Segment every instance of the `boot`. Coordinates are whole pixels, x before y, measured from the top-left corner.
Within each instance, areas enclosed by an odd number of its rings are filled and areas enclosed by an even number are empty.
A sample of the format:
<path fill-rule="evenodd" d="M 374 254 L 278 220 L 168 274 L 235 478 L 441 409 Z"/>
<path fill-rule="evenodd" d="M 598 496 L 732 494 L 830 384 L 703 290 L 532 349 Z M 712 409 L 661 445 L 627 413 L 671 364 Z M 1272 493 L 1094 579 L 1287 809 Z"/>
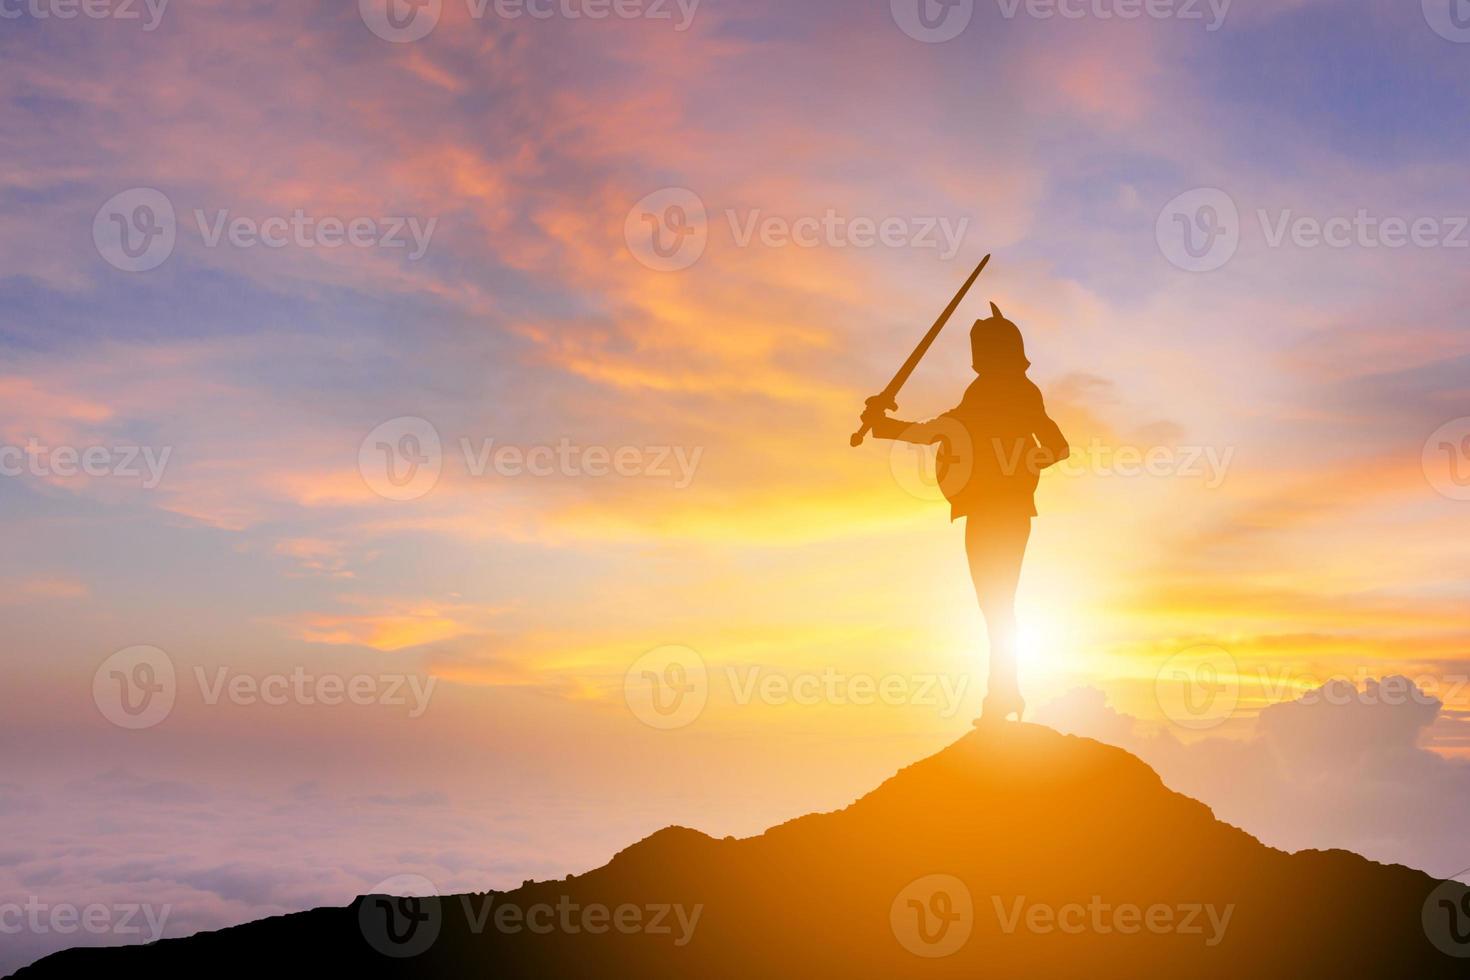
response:
<path fill-rule="evenodd" d="M 1010 715 L 1014 714 L 1018 722 L 1024 718 L 1025 702 L 1016 684 L 992 688 L 984 699 L 981 717 L 976 719 L 974 723 L 976 727 L 1005 721 Z"/>

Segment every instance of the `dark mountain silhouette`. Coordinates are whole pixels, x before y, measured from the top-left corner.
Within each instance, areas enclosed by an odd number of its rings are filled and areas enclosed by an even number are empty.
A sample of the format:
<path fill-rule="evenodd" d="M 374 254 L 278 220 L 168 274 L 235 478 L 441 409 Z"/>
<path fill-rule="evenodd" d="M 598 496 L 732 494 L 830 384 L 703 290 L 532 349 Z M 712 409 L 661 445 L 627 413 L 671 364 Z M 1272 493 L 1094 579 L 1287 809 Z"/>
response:
<path fill-rule="evenodd" d="M 670 827 L 621 852 L 602 868 L 562 881 L 529 883 L 512 892 L 399 902 L 377 897 L 147 946 L 65 950 L 17 973 L 18 977 L 178 976 L 789 977 L 985 976 L 990 977 L 1139 977 L 1464 976 L 1467 964 L 1436 949 L 1421 918 L 1438 883 L 1422 873 L 1340 851 L 1286 854 L 1216 820 L 1205 805 L 1168 790 L 1150 768 L 1122 750 L 1032 725 L 1003 724 L 969 734 L 949 748 L 905 769 L 842 811 L 804 816 L 752 838 L 716 840 L 692 830 Z M 1462 888 L 1442 910 L 1457 929 L 1470 905 Z"/>

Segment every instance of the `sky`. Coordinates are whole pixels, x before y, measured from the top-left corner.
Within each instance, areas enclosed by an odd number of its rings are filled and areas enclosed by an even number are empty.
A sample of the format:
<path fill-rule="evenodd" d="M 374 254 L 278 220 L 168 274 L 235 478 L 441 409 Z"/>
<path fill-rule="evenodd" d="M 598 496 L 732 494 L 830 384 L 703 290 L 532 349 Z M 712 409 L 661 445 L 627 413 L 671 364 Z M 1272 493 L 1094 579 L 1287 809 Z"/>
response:
<path fill-rule="evenodd" d="M 1042 720 L 1131 747 L 1180 788 L 1277 847 L 1340 846 L 1450 876 L 1470 864 L 1444 814 L 1470 798 L 1470 588 L 1462 545 L 1470 501 L 1470 229 L 1463 186 L 1470 48 L 1464 0 L 1181 0 L 1138 8 L 1123 0 L 918 0 L 432 2 L 286 0 L 68 4 L 65 0 L 0 0 L 0 495 L 8 546 L 1 551 L 0 908 L 106 906 L 107 929 L 10 931 L 0 970 L 69 944 L 131 941 L 117 908 L 166 910 L 168 936 L 333 903 L 405 872 L 460 891 L 580 872 L 669 823 L 740 836 L 850 799 L 967 730 L 984 694 L 984 631 L 964 569 L 962 538 L 916 450 L 847 443 L 859 413 L 985 253 L 992 264 L 898 400 L 903 417 L 930 417 L 955 404 L 969 377 L 965 325 L 995 302 L 1024 330 L 1036 380 L 1075 457 L 1044 477 L 1020 595 L 1022 681 Z"/>

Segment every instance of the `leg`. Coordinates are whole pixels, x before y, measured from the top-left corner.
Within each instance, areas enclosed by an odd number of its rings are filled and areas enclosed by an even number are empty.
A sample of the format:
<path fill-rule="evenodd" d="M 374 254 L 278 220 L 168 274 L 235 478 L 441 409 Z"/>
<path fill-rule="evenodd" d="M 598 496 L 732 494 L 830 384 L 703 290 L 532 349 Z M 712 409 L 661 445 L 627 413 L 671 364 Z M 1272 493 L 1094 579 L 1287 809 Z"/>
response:
<path fill-rule="evenodd" d="M 1030 516 L 972 518 L 967 518 L 966 547 L 978 602 L 986 622 L 990 648 L 990 672 L 988 693 L 996 698 L 995 704 L 1019 703 L 1020 699 L 1016 654 L 1016 632 L 1015 595 L 1031 525 Z"/>
<path fill-rule="evenodd" d="M 990 647 L 989 690 L 1010 692 L 1019 690 L 1018 670 L 1016 660 L 1016 619 L 1014 609 L 1014 594 L 1007 595 L 999 592 L 987 598 L 981 598 L 981 608 L 986 624 Z"/>

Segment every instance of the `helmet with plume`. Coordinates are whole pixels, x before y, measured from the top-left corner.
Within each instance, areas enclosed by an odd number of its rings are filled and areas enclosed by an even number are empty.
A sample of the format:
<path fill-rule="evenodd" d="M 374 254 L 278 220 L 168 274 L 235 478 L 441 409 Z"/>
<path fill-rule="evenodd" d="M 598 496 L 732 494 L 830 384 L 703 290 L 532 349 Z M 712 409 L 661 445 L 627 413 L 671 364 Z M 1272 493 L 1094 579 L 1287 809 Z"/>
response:
<path fill-rule="evenodd" d="M 1018 327 L 1004 316 L 996 304 L 991 302 L 991 318 L 976 321 L 971 331 L 972 363 L 977 372 L 1005 372 L 1024 373 L 1031 365 L 1026 356 L 1023 339 Z"/>

